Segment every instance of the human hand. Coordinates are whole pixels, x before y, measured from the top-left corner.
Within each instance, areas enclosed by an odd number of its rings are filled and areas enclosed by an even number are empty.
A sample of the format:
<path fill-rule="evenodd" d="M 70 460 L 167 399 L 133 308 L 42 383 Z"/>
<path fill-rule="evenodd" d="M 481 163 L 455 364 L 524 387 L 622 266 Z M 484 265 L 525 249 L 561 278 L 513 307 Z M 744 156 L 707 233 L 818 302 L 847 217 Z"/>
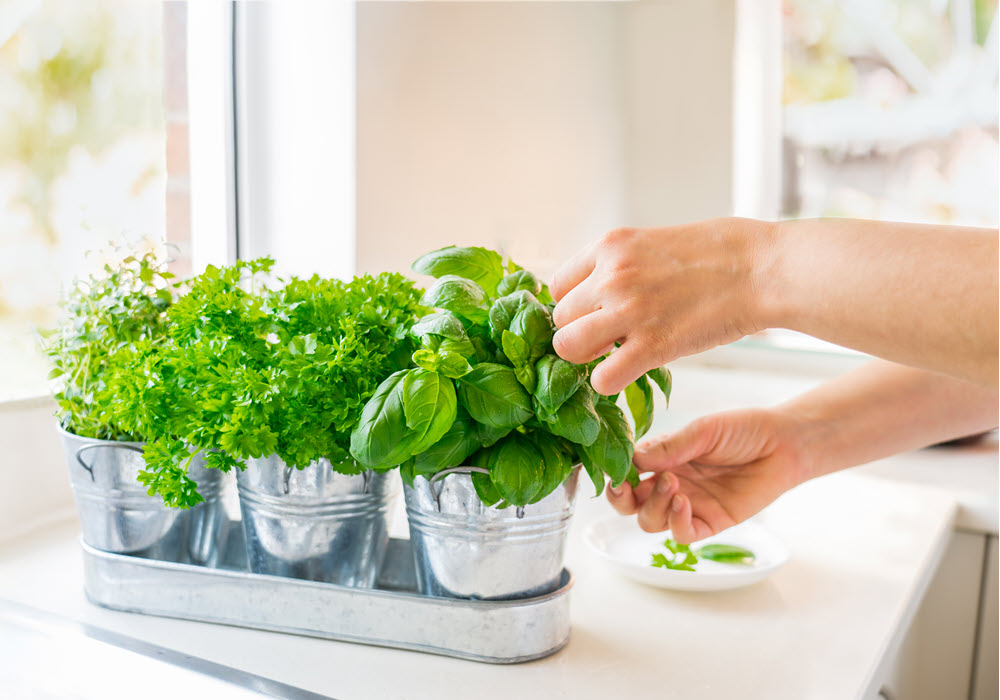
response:
<path fill-rule="evenodd" d="M 655 475 L 645 479 L 634 489 L 626 482 L 617 489 L 608 489 L 608 499 L 616 510 L 623 515 L 637 514 L 638 525 L 647 532 L 670 530 L 677 542 L 690 543 L 720 532 L 753 516 L 787 490 L 810 478 L 812 474 L 806 447 L 812 439 L 810 424 L 781 409 L 755 409 L 725 412 L 700 418 L 675 434 L 643 440 L 637 447 L 633 461 L 640 472 L 651 472 Z"/>
<path fill-rule="evenodd" d="M 561 267 L 554 276 L 551 291 L 558 303 L 552 318 L 559 329 L 552 342 L 557 353 L 570 362 L 585 363 L 607 354 L 619 341 L 622 345 L 593 371 L 592 386 L 603 395 L 617 394 L 644 372 L 675 359 L 734 341 L 765 327 L 760 301 L 761 279 L 765 279 L 773 236 L 773 224 L 753 220 L 729 218 L 663 228 L 615 230 L 593 243 Z"/>

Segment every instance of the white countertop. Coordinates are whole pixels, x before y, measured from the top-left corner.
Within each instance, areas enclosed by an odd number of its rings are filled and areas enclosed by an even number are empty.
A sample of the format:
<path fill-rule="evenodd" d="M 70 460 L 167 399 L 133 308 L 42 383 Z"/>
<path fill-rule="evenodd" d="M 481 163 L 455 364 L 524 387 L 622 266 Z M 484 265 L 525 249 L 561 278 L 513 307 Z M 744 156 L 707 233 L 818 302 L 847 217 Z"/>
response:
<path fill-rule="evenodd" d="M 577 577 L 572 594 L 572 636 L 566 648 L 547 659 L 515 666 L 493 666 L 423 654 L 110 611 L 88 604 L 82 590 L 82 565 L 74 522 L 51 526 L 0 548 L 0 596 L 120 633 L 337 698 L 619 698 L 792 698 L 857 698 L 870 691 L 880 659 L 908 623 L 949 537 L 956 509 L 954 501 L 941 490 L 852 475 L 839 475 L 812 482 L 783 497 L 767 511 L 762 521 L 788 544 L 793 556 L 771 579 L 746 589 L 712 594 L 674 593 L 637 584 L 619 577 L 582 544 L 585 525 L 612 512 L 604 499 L 582 498 L 571 532 L 567 564 Z"/>
<path fill-rule="evenodd" d="M 930 579 L 954 525 L 982 532 L 997 532 L 997 446 L 995 438 L 972 447 L 938 448 L 910 453 L 807 484 L 786 495 L 765 512 L 763 522 L 788 544 L 793 556 L 771 579 L 743 590 L 708 594 L 672 593 L 623 580 L 582 544 L 582 533 L 588 523 L 612 514 L 605 500 L 582 497 L 571 532 L 567 564 L 577 579 L 572 594 L 572 634 L 568 646 L 548 659 L 515 666 L 492 666 L 417 653 L 109 611 L 88 604 L 82 591 L 82 564 L 75 521 L 63 520 L 0 544 L 0 597 L 336 698 L 614 698 L 740 698 L 795 699 L 868 697 L 877 688 L 879 663 L 903 633 Z M 672 409 L 657 415 L 652 433 L 675 429 L 701 414 L 737 407 L 775 404 L 815 385 L 819 379 L 803 375 L 685 366 L 676 368 Z M 37 471 L 62 484 L 57 454 Z M 176 693 L 152 684 L 143 696 L 176 698 Z M 10 520 L 6 532 L 21 524 Z"/>

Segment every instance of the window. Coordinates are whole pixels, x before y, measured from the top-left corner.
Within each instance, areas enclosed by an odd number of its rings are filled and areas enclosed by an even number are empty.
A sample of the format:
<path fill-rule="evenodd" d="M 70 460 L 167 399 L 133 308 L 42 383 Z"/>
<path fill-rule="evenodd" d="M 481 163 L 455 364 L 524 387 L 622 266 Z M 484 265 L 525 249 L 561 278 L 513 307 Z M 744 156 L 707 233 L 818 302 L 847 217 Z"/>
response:
<path fill-rule="evenodd" d="M 187 112 L 184 56 L 185 4 L 125 3 L 107 0 L 79 3 L 47 1 L 7 3 L 0 29 L 0 400 L 45 393 L 45 362 L 36 350 L 33 328 L 52 325 L 61 288 L 75 277 L 98 270 L 113 252 L 108 243 L 154 249 L 169 241 L 180 272 L 190 268 L 187 174 Z"/>
<path fill-rule="evenodd" d="M 785 217 L 843 216 L 934 223 L 993 226 L 998 224 L 998 109 L 996 0 L 873 0 L 845 2 L 822 0 L 786 0 L 784 7 L 784 169 L 781 210 Z"/>
<path fill-rule="evenodd" d="M 738 4 L 734 192 L 737 214 L 767 218 L 844 217 L 997 227 L 1000 160 L 998 141 L 997 0 L 790 0 L 762 2 L 746 0 Z M 744 341 L 743 346 L 844 353 L 842 348 L 789 331 L 769 331 Z"/>

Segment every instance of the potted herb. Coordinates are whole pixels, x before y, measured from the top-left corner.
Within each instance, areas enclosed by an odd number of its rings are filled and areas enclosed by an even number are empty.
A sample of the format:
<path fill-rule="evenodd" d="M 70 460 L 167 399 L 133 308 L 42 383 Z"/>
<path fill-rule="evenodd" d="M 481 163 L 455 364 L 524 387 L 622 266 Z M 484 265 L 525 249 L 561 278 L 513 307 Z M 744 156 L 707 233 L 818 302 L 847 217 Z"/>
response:
<path fill-rule="evenodd" d="M 632 428 L 613 397 L 600 396 L 589 386 L 590 365 L 576 365 L 559 358 L 552 349 L 552 300 L 546 287 L 531 273 L 488 249 L 448 247 L 416 260 L 414 270 L 438 278 L 420 302 L 437 310 L 412 325 L 411 336 L 418 344 L 409 366 L 390 375 L 370 398 L 351 437 L 351 452 L 360 463 L 379 470 L 399 463 L 419 581 L 424 593 L 472 598 L 509 598 L 535 595 L 555 589 L 560 581 L 566 529 L 573 510 L 580 463 L 601 494 L 607 475 L 615 485 L 637 477 L 631 462 L 634 449 Z M 651 380 L 669 394 L 669 372 L 658 368 L 626 388 L 626 398 L 640 435 L 649 428 L 653 407 Z"/>
<path fill-rule="evenodd" d="M 349 437 L 364 404 L 384 378 L 407 362 L 414 345 L 407 332 L 418 311 L 419 292 L 401 275 L 364 276 L 345 282 L 314 277 L 308 280 L 292 279 L 272 290 L 262 283 L 273 262 L 265 258 L 220 269 L 212 267 L 190 282 L 190 291 L 167 313 L 167 342 L 147 353 L 143 372 L 120 394 L 124 402 L 138 407 L 137 425 L 158 425 L 160 433 L 147 447 L 147 469 L 140 478 L 171 505 L 183 505 L 196 496 L 188 477 L 189 444 L 211 467 L 226 471 L 236 468 L 248 557 L 252 571 L 357 586 L 372 586 L 388 539 L 387 512 L 395 491 L 389 478 L 357 464 L 348 451 Z"/>
<path fill-rule="evenodd" d="M 126 424 L 115 409 L 115 387 L 120 377 L 135 370 L 137 347 L 157 348 L 166 339 L 166 312 L 175 301 L 178 286 L 162 262 L 150 253 L 140 257 L 128 256 L 115 267 L 106 264 L 103 275 L 75 281 L 62 300 L 63 317 L 58 327 L 44 335 L 42 346 L 51 361 L 58 420 L 85 543 L 106 551 L 138 554 L 169 560 L 189 559 L 203 564 L 215 554 L 218 534 L 220 473 L 205 470 L 199 461 L 192 461 L 191 473 L 204 497 L 199 497 L 197 507 L 183 513 L 167 509 L 159 498 L 151 497 L 136 479 L 145 466 L 142 455 L 144 442 L 151 436 L 145 431 Z"/>

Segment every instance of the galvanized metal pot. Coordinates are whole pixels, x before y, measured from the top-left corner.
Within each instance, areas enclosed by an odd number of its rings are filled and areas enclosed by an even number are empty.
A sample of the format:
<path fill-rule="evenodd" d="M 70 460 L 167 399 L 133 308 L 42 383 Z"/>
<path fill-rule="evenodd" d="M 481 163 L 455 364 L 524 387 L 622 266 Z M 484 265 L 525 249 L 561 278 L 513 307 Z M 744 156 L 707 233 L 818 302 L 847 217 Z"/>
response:
<path fill-rule="evenodd" d="M 99 550 L 131 554 L 168 561 L 215 565 L 226 522 L 220 501 L 224 474 L 215 469 L 205 469 L 201 457 L 195 457 L 189 467 L 189 474 L 196 482 L 205 501 L 188 510 L 167 508 L 159 497 L 149 496 L 144 486 L 137 480 L 139 471 L 144 467 L 141 442 L 124 442 L 81 437 L 59 428 L 85 543 Z"/>
<path fill-rule="evenodd" d="M 520 509 L 512 507 L 500 509 L 483 505 L 473 486 L 471 472 L 485 470 L 474 467 L 459 467 L 442 471 L 430 479 L 417 476 L 413 487 L 404 485 L 405 502 L 420 592 L 428 595 L 490 600 L 514 599 L 542 595 L 557 589 L 560 585 L 567 531 L 573 513 L 579 475 L 578 467 L 559 488 L 539 502 Z"/>
<path fill-rule="evenodd" d="M 356 476 L 336 473 L 327 459 L 318 460 L 302 470 L 289 467 L 276 455 L 265 458 L 247 460 L 246 470 L 236 473 L 249 567 L 254 572 L 368 588 L 373 586 L 388 544 L 389 510 L 398 491 L 388 475 L 369 472 Z"/>

